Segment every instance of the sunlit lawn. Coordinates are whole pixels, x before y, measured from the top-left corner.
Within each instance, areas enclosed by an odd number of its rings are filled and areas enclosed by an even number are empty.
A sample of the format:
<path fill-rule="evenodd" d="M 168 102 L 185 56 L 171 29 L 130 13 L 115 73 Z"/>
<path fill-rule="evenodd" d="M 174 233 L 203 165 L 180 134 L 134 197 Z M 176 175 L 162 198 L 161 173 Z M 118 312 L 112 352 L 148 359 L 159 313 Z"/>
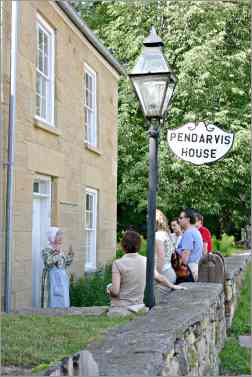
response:
<path fill-rule="evenodd" d="M 83 349 L 91 341 L 98 338 L 107 329 L 114 326 L 125 323 L 130 319 L 128 318 L 110 318 L 106 316 L 96 317 L 78 316 L 52 317 L 33 315 L 2 315 L 2 334 L 1 351 L 2 365 L 11 365 L 33 367 L 43 364 L 47 365 L 63 358 Z"/>
<path fill-rule="evenodd" d="M 225 342 L 224 348 L 220 354 L 221 364 L 221 373 L 226 375 L 233 374 L 231 375 L 251 374 L 251 349 L 246 348 L 239 346 L 239 335 L 247 335 L 251 334 L 251 327 L 250 323 L 251 315 L 251 266 L 249 266 L 247 271 L 244 285 L 241 291 L 240 298 L 234 318 L 229 336 Z"/>

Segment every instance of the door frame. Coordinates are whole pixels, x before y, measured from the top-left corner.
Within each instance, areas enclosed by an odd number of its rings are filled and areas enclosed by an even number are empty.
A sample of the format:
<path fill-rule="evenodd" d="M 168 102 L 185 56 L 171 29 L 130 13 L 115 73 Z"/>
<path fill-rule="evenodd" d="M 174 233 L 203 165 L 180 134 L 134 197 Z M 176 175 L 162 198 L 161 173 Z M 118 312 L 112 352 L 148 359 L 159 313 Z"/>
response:
<path fill-rule="evenodd" d="M 41 217 L 41 210 L 43 210 L 42 204 L 43 206 L 43 201 L 48 199 L 49 213 L 49 227 L 51 223 L 52 207 L 52 178 L 49 176 L 40 175 L 36 174 L 33 179 L 33 186 L 32 193 L 33 191 L 32 200 L 32 207 L 34 204 L 34 199 L 39 199 L 40 210 L 39 219 L 40 225 L 39 223 L 40 228 L 39 232 L 40 236 L 39 245 L 40 252 L 46 245 L 42 245 L 41 240 L 41 226 L 44 223 Z M 33 234 L 34 216 L 32 219 L 32 306 L 40 307 L 40 286 L 41 276 L 43 268 L 43 262 L 41 258 L 41 268 L 37 267 L 40 265 L 36 259 L 38 255 L 35 256 L 34 246 L 33 239 Z M 44 193 L 40 192 L 40 188 L 38 184 L 38 192 L 34 192 L 34 184 L 37 180 L 38 183 L 42 182 L 46 182 L 46 189 Z M 36 283 L 33 282 L 36 281 Z"/>

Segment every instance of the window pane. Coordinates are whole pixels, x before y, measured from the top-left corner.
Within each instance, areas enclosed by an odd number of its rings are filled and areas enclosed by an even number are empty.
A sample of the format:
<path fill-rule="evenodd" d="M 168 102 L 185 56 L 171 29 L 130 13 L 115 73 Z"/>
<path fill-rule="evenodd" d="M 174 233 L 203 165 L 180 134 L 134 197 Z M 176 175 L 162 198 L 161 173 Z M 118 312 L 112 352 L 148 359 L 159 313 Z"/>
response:
<path fill-rule="evenodd" d="M 35 193 L 39 193 L 39 182 L 36 182 L 36 180 L 33 184 L 33 192 Z"/>
<path fill-rule="evenodd" d="M 36 114 L 40 116 L 40 78 L 38 74 L 37 73 L 36 82 Z"/>
<path fill-rule="evenodd" d="M 37 73 L 36 88 L 37 92 L 36 101 L 37 112 L 35 113 L 40 116 L 41 116 L 41 110 L 42 104 L 41 100 L 42 90 L 42 79 L 40 75 L 38 74 Z"/>
<path fill-rule="evenodd" d="M 49 41 L 48 35 L 44 34 L 44 51 L 45 55 L 48 55 Z"/>
<path fill-rule="evenodd" d="M 96 199 L 97 195 L 96 192 L 92 192 L 88 191 L 90 192 L 86 192 L 86 203 L 85 218 L 86 222 L 85 227 L 85 239 L 86 255 L 86 259 L 85 264 L 86 262 L 87 267 L 91 267 L 95 268 L 96 266 Z"/>
<path fill-rule="evenodd" d="M 92 94 L 90 91 L 88 94 L 88 103 L 90 108 L 93 108 Z"/>
<path fill-rule="evenodd" d="M 40 116 L 40 97 L 37 93 L 36 98 L 36 115 Z"/>
<path fill-rule="evenodd" d="M 90 196 L 88 193 L 86 196 L 86 210 L 90 210 L 91 209 L 90 202 Z"/>
<path fill-rule="evenodd" d="M 84 113 L 84 118 L 85 116 L 84 122 L 85 120 L 85 125 L 87 125 L 88 121 L 88 110 L 85 106 Z"/>
<path fill-rule="evenodd" d="M 41 78 L 41 117 L 45 119 L 47 119 L 46 114 L 47 116 L 46 109 L 46 79 L 42 77 Z"/>
<path fill-rule="evenodd" d="M 43 32 L 41 28 L 39 26 L 38 35 L 38 50 L 39 48 L 42 52 L 43 48 Z"/>
<path fill-rule="evenodd" d="M 46 100 L 47 106 L 47 120 L 51 120 L 52 118 L 52 101 L 47 99 L 52 99 L 52 88 L 51 84 L 49 80 L 46 80 L 46 92 L 47 102 Z"/>
<path fill-rule="evenodd" d="M 89 106 L 89 93 L 87 89 L 86 89 L 85 93 L 85 97 L 86 105 Z"/>
<path fill-rule="evenodd" d="M 49 73 L 49 59 L 47 54 L 45 54 L 44 57 L 44 73 L 47 77 Z"/>
<path fill-rule="evenodd" d="M 53 34 L 51 31 L 49 25 L 47 29 L 46 21 L 45 23 L 39 20 L 38 19 L 37 38 L 37 71 L 36 94 L 36 114 L 38 115 L 49 123 L 53 122 L 52 121 L 53 109 L 53 90 L 52 63 L 53 53 L 52 55 L 53 39 Z"/>
<path fill-rule="evenodd" d="M 49 194 L 49 183 L 46 181 L 39 181 L 39 190 L 41 194 Z"/>
<path fill-rule="evenodd" d="M 91 264 L 92 260 L 91 254 L 92 256 L 92 250 L 91 252 L 92 247 L 91 242 L 90 231 L 86 231 L 86 251 L 87 263 L 90 264 Z"/>
<path fill-rule="evenodd" d="M 89 89 L 90 89 L 90 84 L 91 86 L 90 81 L 91 79 L 88 73 L 87 72 L 85 76 L 86 84 L 86 88 Z"/>
<path fill-rule="evenodd" d="M 86 104 L 85 111 L 85 135 L 86 139 L 90 145 L 96 146 L 97 144 L 97 139 L 96 118 L 96 102 L 95 100 L 96 96 L 95 89 L 95 79 L 96 79 L 95 75 L 89 72 L 90 71 L 85 71 L 85 106 Z"/>
<path fill-rule="evenodd" d="M 91 226 L 91 214 L 88 210 L 86 213 L 86 219 L 85 220 L 86 224 L 86 228 L 90 228 Z"/>
<path fill-rule="evenodd" d="M 38 68 L 42 73 L 43 71 L 43 54 L 42 50 L 38 50 Z"/>

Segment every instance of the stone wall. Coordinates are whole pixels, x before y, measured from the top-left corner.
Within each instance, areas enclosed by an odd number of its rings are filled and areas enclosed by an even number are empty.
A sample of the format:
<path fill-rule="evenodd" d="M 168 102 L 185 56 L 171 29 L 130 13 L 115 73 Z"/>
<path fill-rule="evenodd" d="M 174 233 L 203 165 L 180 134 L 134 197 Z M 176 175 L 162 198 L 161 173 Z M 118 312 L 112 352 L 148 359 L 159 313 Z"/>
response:
<path fill-rule="evenodd" d="M 223 345 L 226 333 L 224 309 L 224 295 L 222 286 L 218 284 L 196 283 L 198 284 L 186 284 L 188 291 L 175 291 L 168 295 L 165 301 L 161 305 L 154 308 L 145 316 L 139 318 L 123 327 L 110 331 L 102 344 L 91 344 L 89 349 L 99 366 L 100 375 L 110 376 L 117 375 L 161 375 L 166 376 L 189 375 L 218 375 L 218 354 Z"/>
<path fill-rule="evenodd" d="M 186 283 L 187 290 L 169 292 L 162 302 L 145 315 L 139 317 L 125 325 L 108 331 L 102 340 L 90 344 L 87 348 L 91 355 L 91 367 L 95 361 L 99 375 L 108 376 L 144 375 L 151 376 L 204 376 L 218 375 L 219 369 L 218 355 L 224 344 L 227 329 L 230 325 L 240 288 L 244 278 L 244 271 L 249 259 L 249 255 L 237 255 L 237 256 L 225 258 L 226 271 L 224 289 L 222 284 L 206 283 Z M 81 370 L 79 363 L 75 360 L 80 360 L 81 352 L 65 359 L 58 367 L 48 370 L 45 375 L 82 375 L 77 372 Z M 227 309 L 231 307 L 232 313 Z M 95 374 L 84 374 L 90 376 Z M 75 373 L 71 374 L 74 368 Z"/>

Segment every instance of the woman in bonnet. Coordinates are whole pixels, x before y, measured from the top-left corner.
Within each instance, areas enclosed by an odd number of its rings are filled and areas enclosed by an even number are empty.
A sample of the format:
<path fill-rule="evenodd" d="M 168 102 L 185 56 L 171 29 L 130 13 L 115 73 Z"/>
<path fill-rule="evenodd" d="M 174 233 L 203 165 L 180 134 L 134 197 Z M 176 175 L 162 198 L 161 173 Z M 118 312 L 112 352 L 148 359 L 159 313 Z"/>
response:
<path fill-rule="evenodd" d="M 67 308 L 70 306 L 69 291 L 69 279 L 68 275 L 66 271 L 66 267 L 72 263 L 73 257 L 73 252 L 70 246 L 69 253 L 65 256 L 62 250 L 63 236 L 63 232 L 57 227 L 50 227 L 48 233 L 48 247 L 42 250 L 42 257 L 44 261 L 44 268 L 42 276 L 41 307 L 44 307 L 45 289 L 47 285 L 48 291 L 48 307 L 55 308 Z"/>

